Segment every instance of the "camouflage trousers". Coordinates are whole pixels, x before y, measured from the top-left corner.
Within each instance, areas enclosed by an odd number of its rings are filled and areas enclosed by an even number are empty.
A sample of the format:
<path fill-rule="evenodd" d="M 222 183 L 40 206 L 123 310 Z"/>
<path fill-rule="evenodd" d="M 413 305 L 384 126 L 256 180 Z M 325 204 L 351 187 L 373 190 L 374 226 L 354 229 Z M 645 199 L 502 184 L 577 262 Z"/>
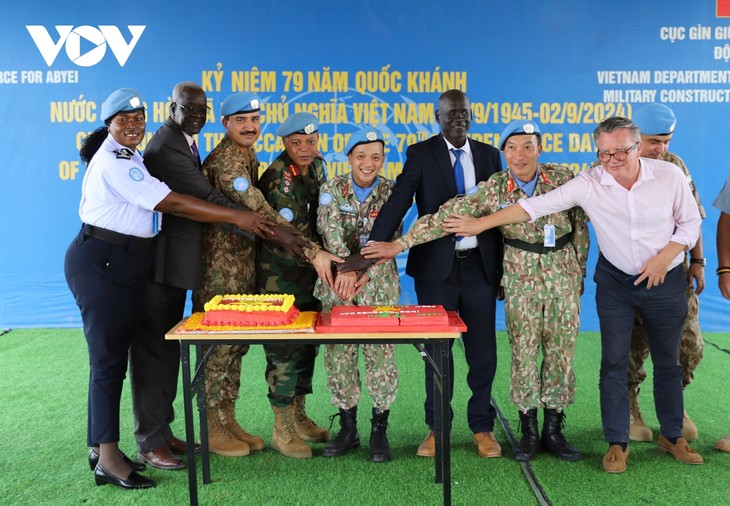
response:
<path fill-rule="evenodd" d="M 505 300 L 506 321 L 512 355 L 511 368 L 510 399 L 523 413 L 532 408 L 545 407 L 562 411 L 573 402 L 575 394 L 575 377 L 573 366 L 575 341 L 579 330 L 580 296 L 577 291 L 563 297 L 548 299 L 527 298 L 515 296 L 507 296 Z M 542 349 L 542 365 L 538 367 L 538 352 Z"/>
<path fill-rule="evenodd" d="M 291 405 L 294 396 L 312 394 L 312 382 L 315 360 L 319 349 L 318 345 L 271 344 L 263 346 L 265 352 L 267 363 L 265 375 L 269 390 L 268 397 L 272 405 L 278 407 L 286 407 Z"/>
<path fill-rule="evenodd" d="M 683 388 L 693 382 L 694 370 L 703 358 L 704 343 L 698 319 L 699 307 L 698 298 L 691 285 L 688 285 L 687 291 L 688 313 L 682 331 L 680 343 L 679 360 L 683 373 Z M 644 364 L 649 355 L 649 350 L 647 336 L 643 326 L 643 321 L 641 314 L 637 311 L 632 331 L 631 345 L 629 357 L 628 384 L 630 395 L 635 392 L 641 383 L 645 380 L 647 375 L 644 368 Z"/>
<path fill-rule="evenodd" d="M 398 379 L 398 373 L 395 361 L 395 346 L 391 344 L 337 344 L 325 346 L 325 362 L 328 386 L 333 395 L 332 404 L 339 409 L 349 409 L 357 405 L 361 397 L 361 382 L 358 364 L 360 345 L 362 349 L 365 367 L 365 381 L 368 392 L 373 401 L 373 407 L 377 407 L 382 411 L 389 410 L 396 398 Z"/>
<path fill-rule="evenodd" d="M 207 407 L 211 410 L 217 409 L 224 401 L 234 401 L 238 398 L 240 386 L 241 358 L 249 351 L 249 345 L 216 345 L 205 365 L 205 382 Z M 203 353 L 207 353 L 211 346 L 203 346 Z"/>

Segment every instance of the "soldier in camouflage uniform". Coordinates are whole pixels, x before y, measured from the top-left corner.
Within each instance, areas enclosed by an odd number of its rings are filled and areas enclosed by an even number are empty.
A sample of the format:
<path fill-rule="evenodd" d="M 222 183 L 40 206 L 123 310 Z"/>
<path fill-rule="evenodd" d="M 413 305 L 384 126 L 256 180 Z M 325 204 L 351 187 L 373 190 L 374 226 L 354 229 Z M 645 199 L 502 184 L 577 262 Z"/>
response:
<path fill-rule="evenodd" d="M 260 179 L 259 188 L 272 208 L 309 240 L 319 242 L 316 227 L 319 188 L 326 180 L 326 164 L 317 151 L 318 135 L 318 121 L 310 113 L 295 113 L 287 118 L 276 131 L 282 137 L 285 149 L 271 164 Z M 303 441 L 322 442 L 329 440 L 329 432 L 317 426 L 305 414 L 305 395 L 312 393 L 312 378 L 318 345 L 271 344 L 264 346 L 267 361 L 266 378 L 269 388 L 268 396 L 276 417 L 271 446 L 286 456 L 297 458 L 311 458 L 311 449 Z M 257 293 L 294 294 L 296 307 L 302 311 L 319 311 L 321 306 L 313 294 L 317 273 L 307 264 L 303 264 L 287 251 L 262 241 L 258 249 L 257 280 Z"/>
<path fill-rule="evenodd" d="M 225 136 L 203 163 L 202 172 L 212 185 L 233 202 L 257 212 L 276 225 L 272 228 L 280 234 L 293 230 L 289 223 L 270 207 L 261 193 L 256 187 L 259 163 L 253 146 L 260 133 L 260 98 L 252 93 L 235 93 L 221 103 L 222 123 L 226 131 Z M 235 402 L 238 397 L 240 385 L 241 358 L 248 352 L 248 345 L 217 345 L 205 365 L 206 395 L 210 451 L 221 455 L 242 456 L 264 448 L 264 441 L 259 437 L 248 434 L 238 423 L 235 417 Z M 203 287 L 193 293 L 193 311 L 203 311 L 205 303 L 216 295 L 256 293 L 255 241 L 253 237 L 238 234 L 225 225 L 211 224 L 205 227 L 203 237 Z M 320 249 L 317 244 L 307 243 L 310 256 Z"/>
<path fill-rule="evenodd" d="M 684 266 L 688 281 L 687 290 L 688 313 L 682 332 L 679 358 L 683 373 L 683 388 L 692 382 L 695 369 L 702 359 L 704 344 L 698 317 L 699 304 L 698 295 L 703 291 L 705 283 L 704 268 L 706 261 L 703 255 L 702 235 L 700 229 L 700 235 L 696 244 L 689 252 L 689 258 L 685 259 Z M 641 156 L 670 162 L 680 167 L 686 176 L 703 220 L 707 217 L 700 200 L 699 194 L 688 169 L 682 159 L 668 150 L 676 124 L 676 118 L 671 108 L 663 104 L 651 103 L 638 108 L 633 115 L 633 120 L 641 131 L 642 143 Z M 652 441 L 654 436 L 643 420 L 638 402 L 639 386 L 646 378 L 646 372 L 643 365 L 649 355 L 648 341 L 641 316 L 637 311 L 633 328 L 629 366 L 628 381 L 631 421 L 629 437 L 635 441 Z M 682 436 L 689 441 L 697 439 L 698 433 L 696 426 L 684 411 Z"/>
<path fill-rule="evenodd" d="M 540 447 L 541 441 L 538 435 L 537 408 L 544 407 L 545 417 L 542 433 L 542 446 L 561 459 L 572 461 L 580 459 L 580 453 L 569 444 L 561 432 L 564 418 L 564 409 L 573 402 L 575 391 L 575 376 L 573 371 L 574 345 L 579 329 L 580 298 L 589 244 L 586 214 L 579 207 L 540 218 L 533 223 L 512 224 L 501 227 L 505 245 L 502 283 L 505 293 L 505 312 L 512 354 L 510 396 L 518 407 L 523 437 L 514 458 L 521 461 L 530 461 Z M 510 170 L 494 174 L 489 180 L 468 190 L 466 196 L 453 199 L 443 204 L 435 214 L 422 216 L 404 236 L 380 252 L 385 258 L 418 244 L 436 239 L 448 234 L 443 227 L 444 218 L 454 214 L 481 216 L 493 213 L 523 198 L 543 194 L 567 182 L 574 176 L 568 169 L 558 166 L 548 166 L 536 163 L 541 151 L 539 126 L 531 121 L 516 120 L 507 125 L 500 138 L 500 147 Z M 543 365 L 538 367 L 538 352 L 542 347 Z"/>
<path fill-rule="evenodd" d="M 325 249 L 340 257 L 356 254 L 367 241 L 374 222 L 381 207 L 391 194 L 393 183 L 379 175 L 385 160 L 383 134 L 375 128 L 364 128 L 352 134 L 344 151 L 352 168 L 351 173 L 339 176 L 323 185 L 320 189 L 317 229 L 322 238 Z M 339 409 L 341 431 L 326 445 L 323 456 L 341 456 L 360 445 L 356 419 L 361 390 L 357 344 L 336 344 L 325 347 L 325 363 L 328 375 L 328 385 L 333 395 L 332 404 Z M 362 348 L 365 365 L 365 378 L 368 391 L 373 400 L 369 459 L 375 463 L 391 460 L 391 452 L 386 432 L 390 408 L 396 398 L 398 375 L 395 360 L 395 346 L 391 344 L 364 344 Z M 341 273 L 336 277 L 334 289 L 317 279 L 314 295 L 321 300 L 324 310 L 330 310 L 335 305 L 393 305 L 398 303 L 400 295 L 400 282 L 395 261 L 391 260 L 380 265 L 373 265 L 358 277 L 356 272 Z"/>

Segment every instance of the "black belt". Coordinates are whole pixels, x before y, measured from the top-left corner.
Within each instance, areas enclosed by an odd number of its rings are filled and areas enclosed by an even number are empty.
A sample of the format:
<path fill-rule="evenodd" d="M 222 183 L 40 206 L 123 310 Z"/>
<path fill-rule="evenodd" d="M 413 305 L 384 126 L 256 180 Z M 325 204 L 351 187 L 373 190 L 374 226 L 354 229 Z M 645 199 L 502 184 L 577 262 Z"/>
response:
<path fill-rule="evenodd" d="M 156 239 L 155 237 L 147 238 L 142 238 L 121 233 L 87 224 L 83 224 L 82 229 L 84 235 L 90 236 L 119 246 L 128 247 L 135 249 L 147 250 L 151 249 Z"/>
<path fill-rule="evenodd" d="M 504 238 L 504 244 L 512 246 L 516 248 L 535 253 L 542 254 L 558 251 L 571 242 L 572 237 L 572 233 L 569 233 L 562 236 L 557 239 L 554 247 L 547 247 L 540 243 L 531 243 L 517 239 L 512 239 Z"/>
<path fill-rule="evenodd" d="M 456 249 L 454 250 L 454 254 L 456 259 L 464 259 L 468 257 L 472 254 L 478 251 L 478 247 L 473 247 L 475 248 L 463 249 Z"/>

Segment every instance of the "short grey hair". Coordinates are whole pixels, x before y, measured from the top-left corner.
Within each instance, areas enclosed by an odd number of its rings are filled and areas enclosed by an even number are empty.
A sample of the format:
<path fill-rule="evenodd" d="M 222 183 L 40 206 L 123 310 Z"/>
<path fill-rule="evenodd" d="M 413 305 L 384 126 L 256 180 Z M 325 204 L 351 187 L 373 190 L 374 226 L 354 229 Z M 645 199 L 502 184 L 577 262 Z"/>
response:
<path fill-rule="evenodd" d="M 634 142 L 638 142 L 641 140 L 641 136 L 639 128 L 634 122 L 627 118 L 623 117 L 615 116 L 606 119 L 595 128 L 593 134 L 594 141 L 597 147 L 599 137 L 601 133 L 612 133 L 622 129 L 628 129 L 631 133 Z"/>

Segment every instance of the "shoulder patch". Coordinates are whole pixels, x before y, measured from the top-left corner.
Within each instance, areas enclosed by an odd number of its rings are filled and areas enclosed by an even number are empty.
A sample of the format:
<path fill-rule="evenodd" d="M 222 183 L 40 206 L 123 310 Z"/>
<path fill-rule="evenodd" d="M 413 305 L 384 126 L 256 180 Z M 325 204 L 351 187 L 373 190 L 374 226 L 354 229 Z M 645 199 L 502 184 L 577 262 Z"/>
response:
<path fill-rule="evenodd" d="M 320 194 L 319 200 L 319 204 L 323 206 L 325 206 L 329 204 L 333 201 L 333 197 L 331 193 L 327 192 Z"/>
<path fill-rule="evenodd" d="M 116 159 L 123 159 L 130 160 L 133 156 L 134 154 L 130 149 L 126 148 L 120 148 L 122 149 L 114 150 L 114 152 L 116 155 Z"/>
<path fill-rule="evenodd" d="M 292 210 L 287 207 L 285 207 L 280 210 L 279 211 L 280 216 L 288 222 L 292 222 L 294 218 L 294 214 Z"/>
<path fill-rule="evenodd" d="M 241 176 L 234 178 L 233 184 L 233 188 L 238 192 L 244 192 L 248 190 L 250 186 L 250 182 L 248 178 Z"/>
<path fill-rule="evenodd" d="M 137 181 L 142 181 L 144 178 L 144 174 L 142 170 L 140 168 L 136 167 L 132 167 L 129 171 L 129 176 L 132 180 Z"/>

